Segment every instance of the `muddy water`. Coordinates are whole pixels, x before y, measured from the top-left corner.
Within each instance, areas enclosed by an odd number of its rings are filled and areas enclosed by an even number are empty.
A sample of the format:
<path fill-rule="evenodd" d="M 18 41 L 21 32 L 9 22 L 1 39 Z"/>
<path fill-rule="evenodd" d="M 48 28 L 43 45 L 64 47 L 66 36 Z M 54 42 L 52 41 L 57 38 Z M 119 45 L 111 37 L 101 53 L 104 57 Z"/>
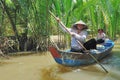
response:
<path fill-rule="evenodd" d="M 0 59 L 0 80 L 120 80 L 120 52 L 118 51 L 114 51 L 113 49 L 113 55 L 103 61 L 102 64 L 109 72 L 107 75 L 102 68 L 97 64 L 91 65 L 90 66 L 78 67 L 70 68 L 72 67 L 67 67 L 56 64 L 49 52 L 48 51 L 45 55 L 41 55 L 37 54 L 26 56 L 12 57 L 11 56 L 9 60 L 5 59 Z"/>
<path fill-rule="evenodd" d="M 38 54 L 34 55 L 24 56 L 14 57 L 10 57 L 10 59 L 8 60 L 4 59 L 0 60 L 1 64 L 0 62 L 0 80 L 40 80 L 40 69 L 44 67 L 49 66 L 52 64 L 52 60 L 51 56 L 47 55 L 41 55 Z"/>
<path fill-rule="evenodd" d="M 117 51 L 113 51 L 113 55 L 112 55 L 106 59 L 101 63 L 108 71 L 110 73 L 106 74 L 104 71 L 98 64 L 96 64 L 84 67 L 73 67 L 75 68 L 60 66 L 62 65 L 55 65 L 55 64 L 51 66 L 44 68 L 42 68 L 42 76 L 41 74 L 42 79 L 40 80 L 120 80 L 120 56 L 119 52 L 120 54 L 119 50 L 117 53 Z"/>

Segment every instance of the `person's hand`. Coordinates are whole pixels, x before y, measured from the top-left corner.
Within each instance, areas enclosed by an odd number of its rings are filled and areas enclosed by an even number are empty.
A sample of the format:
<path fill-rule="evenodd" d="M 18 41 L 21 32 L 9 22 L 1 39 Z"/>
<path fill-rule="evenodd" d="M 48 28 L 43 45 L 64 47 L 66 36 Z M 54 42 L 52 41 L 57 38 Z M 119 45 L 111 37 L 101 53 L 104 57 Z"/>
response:
<path fill-rule="evenodd" d="M 56 18 L 57 22 L 60 22 L 60 19 L 58 17 Z"/>
<path fill-rule="evenodd" d="M 71 32 L 71 36 L 75 36 L 75 33 Z"/>

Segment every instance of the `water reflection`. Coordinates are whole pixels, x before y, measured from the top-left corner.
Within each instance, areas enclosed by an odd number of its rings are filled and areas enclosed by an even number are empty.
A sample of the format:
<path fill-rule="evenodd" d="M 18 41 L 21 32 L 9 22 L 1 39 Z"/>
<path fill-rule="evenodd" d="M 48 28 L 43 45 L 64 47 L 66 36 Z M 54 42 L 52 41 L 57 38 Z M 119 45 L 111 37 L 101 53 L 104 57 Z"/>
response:
<path fill-rule="evenodd" d="M 113 54 L 110 58 L 106 59 L 107 60 L 102 63 L 107 62 L 106 66 L 108 66 L 109 73 L 105 78 L 104 80 L 120 80 L 120 53 L 119 55 L 120 52 L 118 51 L 114 51 L 112 52 Z"/>
<path fill-rule="evenodd" d="M 115 51 L 117 52 L 113 51 L 113 56 L 112 54 L 109 58 L 108 56 L 108 59 L 104 59 L 104 60 L 101 64 L 107 69 L 109 73 L 107 75 L 101 67 L 100 65 L 96 64 L 88 66 L 76 67 L 67 67 L 56 64 L 52 65 L 48 67 L 45 67 L 41 69 L 41 74 L 42 80 L 120 80 L 120 56 L 119 52 Z"/>

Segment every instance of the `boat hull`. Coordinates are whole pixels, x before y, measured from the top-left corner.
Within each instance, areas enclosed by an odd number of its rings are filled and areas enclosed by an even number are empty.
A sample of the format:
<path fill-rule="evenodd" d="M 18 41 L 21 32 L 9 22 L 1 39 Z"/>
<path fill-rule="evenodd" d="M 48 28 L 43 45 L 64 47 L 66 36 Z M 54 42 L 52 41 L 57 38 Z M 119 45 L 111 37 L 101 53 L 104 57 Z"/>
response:
<path fill-rule="evenodd" d="M 114 45 L 114 42 L 110 40 L 103 44 L 105 47 L 105 49 L 101 50 L 97 50 L 100 52 L 94 52 L 84 53 L 70 52 L 70 50 L 63 51 L 59 50 L 56 48 L 52 46 L 53 47 L 49 47 L 49 51 L 50 51 L 55 61 L 59 64 L 67 66 L 74 66 L 72 67 L 77 66 L 79 66 L 92 64 L 96 62 L 90 55 L 90 54 L 96 58 L 97 60 L 101 60 L 107 56 L 107 55 L 111 54 L 111 51 Z"/>

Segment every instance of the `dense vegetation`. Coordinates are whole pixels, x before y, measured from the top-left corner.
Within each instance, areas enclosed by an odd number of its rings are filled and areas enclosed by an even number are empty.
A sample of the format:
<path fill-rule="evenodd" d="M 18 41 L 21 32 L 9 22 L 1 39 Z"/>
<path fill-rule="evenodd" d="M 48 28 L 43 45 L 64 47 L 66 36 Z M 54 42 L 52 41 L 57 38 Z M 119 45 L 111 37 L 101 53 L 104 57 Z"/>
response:
<path fill-rule="evenodd" d="M 58 27 L 57 23 L 53 17 L 49 14 L 49 10 L 53 12 L 56 16 L 58 16 L 67 27 L 69 27 L 75 22 L 81 19 L 85 22 L 86 22 L 90 29 L 92 35 L 96 34 L 98 28 L 103 28 L 107 34 L 111 39 L 115 39 L 117 34 L 119 34 L 120 30 L 120 4 L 119 6 L 120 0 L 0 0 L 0 36 L 15 36 L 19 43 L 20 44 L 24 44 L 26 43 L 26 39 L 21 40 L 20 36 L 25 37 L 29 37 L 27 38 L 32 39 L 32 43 L 36 50 L 37 49 L 42 50 L 46 50 L 46 48 L 49 44 L 49 36 L 53 34 L 56 34 L 61 35 L 61 32 L 60 31 Z M 67 34 L 62 34 L 62 35 L 66 35 Z"/>

